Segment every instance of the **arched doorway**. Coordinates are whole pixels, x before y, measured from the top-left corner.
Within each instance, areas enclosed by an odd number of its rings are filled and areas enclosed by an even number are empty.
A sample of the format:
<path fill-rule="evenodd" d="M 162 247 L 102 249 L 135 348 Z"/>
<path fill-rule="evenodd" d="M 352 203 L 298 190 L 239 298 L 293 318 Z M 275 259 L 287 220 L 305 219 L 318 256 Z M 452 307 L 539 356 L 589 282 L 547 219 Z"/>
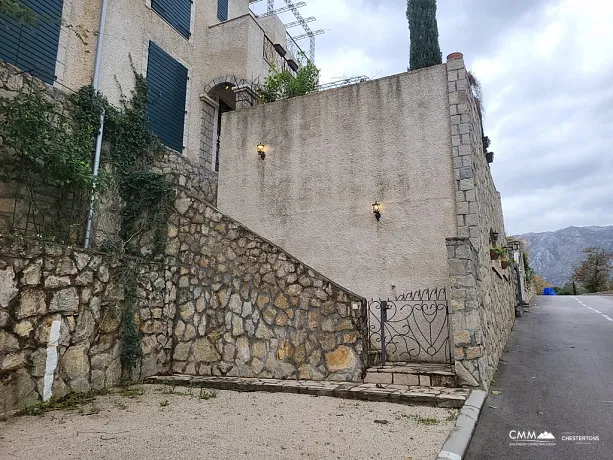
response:
<path fill-rule="evenodd" d="M 233 75 L 225 75 L 215 79 L 205 86 L 202 98 L 204 104 L 203 111 L 203 141 L 201 145 L 201 160 L 208 169 L 219 172 L 220 162 L 220 148 L 222 135 L 221 130 L 221 118 L 224 113 L 238 109 L 249 107 L 257 104 L 257 96 L 254 84 L 246 79 L 239 78 Z"/>

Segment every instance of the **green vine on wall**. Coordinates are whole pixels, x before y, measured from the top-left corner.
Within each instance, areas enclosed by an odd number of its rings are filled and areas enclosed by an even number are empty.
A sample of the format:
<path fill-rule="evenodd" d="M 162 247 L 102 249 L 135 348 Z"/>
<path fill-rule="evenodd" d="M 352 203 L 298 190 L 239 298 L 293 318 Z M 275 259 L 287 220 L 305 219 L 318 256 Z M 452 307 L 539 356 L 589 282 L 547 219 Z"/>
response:
<path fill-rule="evenodd" d="M 135 320 L 138 304 L 137 286 L 138 262 L 131 254 L 140 255 L 138 251 L 142 236 L 150 231 L 153 235 L 153 255 L 162 254 L 165 244 L 167 220 L 174 201 L 174 188 L 163 176 L 150 170 L 152 164 L 166 149 L 149 129 L 147 123 L 147 84 L 145 78 L 135 72 L 135 87 L 129 99 L 123 95 L 118 108 L 112 106 L 90 86 L 84 87 L 69 97 L 65 109 L 43 91 L 25 90 L 11 98 L 0 98 L 0 146 L 8 155 L 8 161 L 0 169 L 0 181 L 12 181 L 26 186 L 33 205 L 37 206 L 35 189 L 42 185 L 60 194 L 81 193 L 87 196 L 101 196 L 115 184 L 121 201 L 118 243 L 107 246 L 119 261 L 119 282 L 123 284 L 124 300 L 121 315 L 121 329 L 122 343 L 121 360 L 125 370 L 133 369 L 141 355 L 139 330 Z M 102 113 L 105 113 L 104 143 L 108 148 L 108 154 L 102 154 L 106 167 L 101 169 L 99 178 L 93 178 L 91 164 Z M 73 236 L 61 239 L 63 243 L 75 242 Z M 83 221 L 75 223 L 82 229 Z"/>
<path fill-rule="evenodd" d="M 107 125 L 105 129 L 105 139 L 110 139 L 109 161 L 116 177 L 120 195 L 125 204 L 121 212 L 121 226 L 119 235 L 126 252 L 136 252 L 135 242 L 144 232 L 153 231 L 153 254 L 161 254 L 164 248 L 166 235 L 166 225 L 175 195 L 173 186 L 160 174 L 149 171 L 150 166 L 166 149 L 148 127 L 147 118 L 148 87 L 144 77 L 135 72 L 135 87 L 129 100 L 122 94 L 120 109 L 109 107 L 107 114 Z"/>

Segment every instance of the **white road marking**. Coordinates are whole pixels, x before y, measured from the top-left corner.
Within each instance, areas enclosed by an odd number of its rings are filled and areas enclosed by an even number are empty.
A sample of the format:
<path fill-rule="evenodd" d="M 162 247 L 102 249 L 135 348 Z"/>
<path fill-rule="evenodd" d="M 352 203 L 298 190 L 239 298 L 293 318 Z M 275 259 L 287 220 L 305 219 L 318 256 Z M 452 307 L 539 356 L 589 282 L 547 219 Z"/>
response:
<path fill-rule="evenodd" d="M 576 300 L 578 303 L 587 308 L 599 314 L 604 318 L 609 321 L 613 322 L 613 319 L 606 315 L 600 311 L 589 306 L 588 306 L 578 299 L 576 297 L 572 296 L 572 298 Z"/>

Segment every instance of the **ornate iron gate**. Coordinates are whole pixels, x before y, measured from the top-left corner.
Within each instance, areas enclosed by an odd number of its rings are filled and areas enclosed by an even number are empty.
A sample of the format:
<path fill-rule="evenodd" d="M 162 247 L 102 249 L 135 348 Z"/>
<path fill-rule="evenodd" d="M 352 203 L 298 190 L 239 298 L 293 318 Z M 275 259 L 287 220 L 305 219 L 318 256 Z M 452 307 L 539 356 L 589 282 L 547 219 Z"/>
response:
<path fill-rule="evenodd" d="M 449 339 L 451 331 L 448 305 L 445 288 L 438 289 L 415 291 L 399 296 L 394 300 L 373 300 L 369 303 L 368 316 L 369 344 L 369 365 L 382 365 L 388 362 L 421 362 L 452 363 L 452 353 Z"/>

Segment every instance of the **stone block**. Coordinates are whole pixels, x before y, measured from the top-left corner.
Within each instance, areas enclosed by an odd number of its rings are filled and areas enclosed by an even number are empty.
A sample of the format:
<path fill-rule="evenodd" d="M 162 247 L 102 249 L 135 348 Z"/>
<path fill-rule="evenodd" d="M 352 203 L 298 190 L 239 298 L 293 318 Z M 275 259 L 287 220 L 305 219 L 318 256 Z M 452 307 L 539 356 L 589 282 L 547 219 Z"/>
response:
<path fill-rule="evenodd" d="M 460 70 L 465 70 L 465 66 L 464 61 L 461 57 L 460 59 L 453 59 L 448 61 L 446 65 L 447 67 L 447 71 Z"/>
<path fill-rule="evenodd" d="M 424 375 L 419 375 L 419 385 L 422 386 L 431 386 L 431 381 L 430 376 Z"/>
<path fill-rule="evenodd" d="M 456 105 L 451 105 L 450 108 L 450 116 L 453 116 L 458 114 L 458 106 Z"/>
<path fill-rule="evenodd" d="M 478 346 L 474 346 L 476 347 L 468 347 L 465 349 L 466 359 L 475 359 L 480 358 L 483 354 L 483 352 L 482 347 Z"/>
<path fill-rule="evenodd" d="M 20 319 L 28 317 L 41 315 L 45 313 L 47 309 L 46 302 L 46 296 L 43 290 L 31 290 L 29 289 L 24 291 L 19 300 L 19 307 L 16 313 L 16 317 Z"/>
<path fill-rule="evenodd" d="M 460 182 L 459 186 L 459 190 L 464 191 L 468 191 L 474 189 L 474 181 L 471 177 L 470 179 L 462 179 Z"/>
<path fill-rule="evenodd" d="M 79 298 L 76 288 L 72 287 L 72 288 L 63 289 L 55 293 L 52 298 L 49 309 L 50 312 L 58 312 L 72 314 L 78 313 L 79 305 Z"/>
<path fill-rule="evenodd" d="M 414 386 L 419 385 L 419 376 L 414 374 L 409 374 L 393 373 L 393 384 L 401 385 Z M 366 380 L 365 383 L 369 383 Z"/>
<path fill-rule="evenodd" d="M 364 380 L 364 383 L 377 384 L 393 384 L 393 373 L 388 373 L 368 372 Z"/>
<path fill-rule="evenodd" d="M 458 202 L 456 206 L 456 210 L 457 214 L 459 214 L 464 215 L 469 213 L 469 209 L 468 202 Z"/>
<path fill-rule="evenodd" d="M 325 355 L 327 367 L 330 372 L 334 372 L 354 369 L 358 361 L 354 350 L 345 346 L 340 346 L 335 350 Z"/>
<path fill-rule="evenodd" d="M 450 82 L 457 81 L 458 79 L 458 71 L 456 70 L 452 70 L 448 71 L 448 81 Z"/>
<path fill-rule="evenodd" d="M 456 330 L 453 335 L 455 347 L 459 346 L 471 344 L 471 342 L 470 331 L 466 330 Z"/>
<path fill-rule="evenodd" d="M 457 114 L 465 114 L 469 113 L 469 105 L 466 103 L 462 103 L 464 104 L 458 104 L 457 107 Z"/>
<path fill-rule="evenodd" d="M 452 104 L 458 104 L 465 103 L 467 100 L 467 92 L 465 91 L 457 91 L 453 92 L 449 92 L 449 103 Z"/>
<path fill-rule="evenodd" d="M 453 82 L 448 82 L 448 91 L 451 93 L 456 91 L 457 90 L 456 83 L 455 81 L 451 81 Z"/>
<path fill-rule="evenodd" d="M 18 292 L 15 273 L 14 268 L 10 266 L 5 269 L 0 271 L 0 308 L 7 308 L 12 301 L 17 297 Z"/>
<path fill-rule="evenodd" d="M 458 147 L 459 156 L 473 155 L 472 154 L 472 147 L 469 145 L 462 145 Z"/>
<path fill-rule="evenodd" d="M 463 167 L 461 168 L 460 169 L 460 180 L 469 179 L 473 178 L 473 171 L 472 167 Z"/>

